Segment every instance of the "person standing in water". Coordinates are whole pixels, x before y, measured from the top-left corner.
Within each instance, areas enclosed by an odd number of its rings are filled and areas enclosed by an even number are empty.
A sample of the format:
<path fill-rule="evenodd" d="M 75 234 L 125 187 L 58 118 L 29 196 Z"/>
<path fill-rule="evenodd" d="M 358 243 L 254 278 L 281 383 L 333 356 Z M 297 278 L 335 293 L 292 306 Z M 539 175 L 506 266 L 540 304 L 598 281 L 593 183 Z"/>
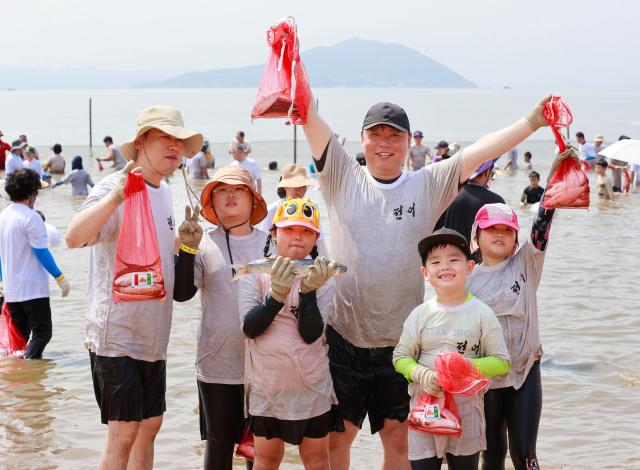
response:
<path fill-rule="evenodd" d="M 116 171 L 119 171 L 123 169 L 127 162 L 123 157 L 119 146 L 115 145 L 112 136 L 104 136 L 103 142 L 108 152 L 105 157 L 95 159 L 99 162 L 109 161 L 113 162 L 111 167 Z"/>
<path fill-rule="evenodd" d="M 142 111 L 138 117 L 135 138 L 119 147 L 123 156 L 129 161 L 123 170 L 109 175 L 98 182 L 71 221 L 66 236 L 66 243 L 71 248 L 90 247 L 88 281 L 86 343 L 88 348 L 93 387 L 103 423 L 107 425 L 107 440 L 100 459 L 100 469 L 117 469 L 132 468 L 149 470 L 153 467 L 155 438 L 160 429 L 165 411 L 166 371 L 167 348 L 172 321 L 174 272 L 173 266 L 176 241 L 171 191 L 164 178 L 174 173 L 184 156 L 193 156 L 202 146 L 202 135 L 185 128 L 180 111 L 168 106 L 153 106 Z M 140 172 L 144 177 L 156 232 L 167 299 L 115 303 L 111 292 L 120 230 L 123 223 L 124 190 L 128 175 L 132 170 Z"/>
<path fill-rule="evenodd" d="M 72 171 L 63 179 L 59 181 L 53 186 L 54 188 L 61 185 L 70 183 L 72 186 L 72 196 L 88 196 L 88 191 L 87 186 L 94 187 L 94 184 L 89 173 L 84 170 L 83 167 L 82 157 L 78 155 L 73 158 L 72 163 Z"/>

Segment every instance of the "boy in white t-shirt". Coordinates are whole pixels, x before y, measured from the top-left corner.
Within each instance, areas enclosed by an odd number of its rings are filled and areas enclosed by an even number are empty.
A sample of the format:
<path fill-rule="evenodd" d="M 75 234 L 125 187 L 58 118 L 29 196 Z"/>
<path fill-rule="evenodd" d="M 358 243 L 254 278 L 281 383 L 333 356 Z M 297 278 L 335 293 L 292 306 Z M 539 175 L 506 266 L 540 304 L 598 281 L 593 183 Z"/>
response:
<path fill-rule="evenodd" d="M 169 106 L 155 106 L 143 110 L 138 119 L 136 136 L 120 146 L 120 152 L 129 161 L 123 169 L 106 177 L 96 184 L 78 212 L 71 221 L 66 236 L 67 245 L 71 248 L 90 246 L 90 261 L 88 277 L 86 344 L 89 352 L 94 391 L 101 411 L 101 422 L 108 425 L 107 442 L 101 455 L 101 468 L 138 468 L 151 469 L 153 465 L 153 443 L 160 428 L 165 410 L 166 370 L 167 346 L 171 327 L 174 279 L 173 258 L 177 248 L 171 191 L 164 179 L 177 169 L 183 156 L 191 157 L 202 148 L 202 135 L 186 129 L 179 111 Z M 111 294 L 120 229 L 123 223 L 124 186 L 131 170 L 141 172 L 144 177 L 156 232 L 166 297 L 161 299 L 115 303 Z"/>
<path fill-rule="evenodd" d="M 499 322 L 491 309 L 468 292 L 464 283 L 475 266 L 466 238 L 454 230 L 443 228 L 420 240 L 418 248 L 422 263 L 421 272 L 434 288 L 437 296 L 414 309 L 405 322 L 399 342 L 393 353 L 393 360 L 396 370 L 410 382 L 409 391 L 414 405 L 422 389 L 432 395 L 440 395 L 442 391 L 433 367 L 435 359 L 439 353 L 457 352 L 468 358 L 484 376 L 490 377 L 507 374 L 509 357 Z M 461 417 L 462 431 L 460 437 L 429 434 L 409 429 L 409 459 L 413 470 L 426 470 L 440 467 L 445 454 L 450 470 L 462 469 L 469 470 L 478 468 L 480 451 L 486 448 L 483 396 L 482 392 L 469 397 L 453 395 Z"/>

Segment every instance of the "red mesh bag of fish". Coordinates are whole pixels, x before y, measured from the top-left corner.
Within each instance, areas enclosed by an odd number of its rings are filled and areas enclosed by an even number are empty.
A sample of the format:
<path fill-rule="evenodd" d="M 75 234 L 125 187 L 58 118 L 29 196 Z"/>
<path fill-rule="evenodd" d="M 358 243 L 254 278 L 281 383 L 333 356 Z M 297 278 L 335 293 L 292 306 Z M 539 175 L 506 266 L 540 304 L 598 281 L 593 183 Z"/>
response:
<path fill-rule="evenodd" d="M 475 394 L 482 390 L 489 384 L 489 380 L 480 374 L 473 364 L 462 355 L 456 352 L 438 354 L 434 362 L 434 369 L 436 373 L 437 380 L 441 387 L 447 392 L 464 396 L 470 396 Z"/>
<path fill-rule="evenodd" d="M 588 177 L 580 167 L 580 162 L 576 156 L 567 156 L 558 166 L 549 180 L 541 205 L 546 209 L 565 208 L 588 208 L 590 191 Z M 565 143 L 558 129 L 566 127 L 572 123 L 573 119 L 572 113 L 560 96 L 553 96 L 545 105 L 544 112 L 545 118 L 551 127 L 561 154 L 568 151 Z"/>
<path fill-rule="evenodd" d="M 417 401 L 413 408 L 409 414 L 408 423 L 409 428 L 418 431 L 432 434 L 454 436 L 460 436 L 461 432 L 461 424 L 459 412 L 455 403 L 453 396 L 445 391 L 442 397 L 437 397 L 422 391 L 419 396 Z"/>
<path fill-rule="evenodd" d="M 7 304 L 4 303 L 0 312 L 0 355 L 13 355 L 18 352 L 26 350 L 27 342 L 13 322 Z"/>
<path fill-rule="evenodd" d="M 270 48 L 269 56 L 251 115 L 251 119 L 264 118 L 288 118 L 292 124 L 305 124 L 309 105 L 311 98 L 311 92 L 306 71 L 300 58 L 297 28 L 294 19 L 290 17 L 274 24 L 267 31 L 267 41 Z"/>
<path fill-rule="evenodd" d="M 125 195 L 123 219 L 119 235 L 112 288 L 112 296 L 116 303 L 124 302 L 154 300 L 162 300 L 166 297 L 156 230 L 145 181 L 143 175 L 139 173 L 130 173 L 125 184 Z"/>
<path fill-rule="evenodd" d="M 250 461 L 254 461 L 255 455 L 254 435 L 245 429 L 245 430 L 236 450 L 236 456 L 244 458 Z"/>

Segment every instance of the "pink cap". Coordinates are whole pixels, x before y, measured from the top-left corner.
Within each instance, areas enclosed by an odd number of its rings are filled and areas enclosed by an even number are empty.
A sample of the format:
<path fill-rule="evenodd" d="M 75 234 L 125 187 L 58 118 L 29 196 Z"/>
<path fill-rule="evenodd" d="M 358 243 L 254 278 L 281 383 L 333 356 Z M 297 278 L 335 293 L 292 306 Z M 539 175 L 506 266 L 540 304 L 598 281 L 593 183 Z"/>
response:
<path fill-rule="evenodd" d="M 493 204 L 486 204 L 477 212 L 471 232 L 471 248 L 472 252 L 476 251 L 479 248 L 476 239 L 478 226 L 481 230 L 496 225 L 505 225 L 513 228 L 517 233 L 520 229 L 517 214 L 508 205 L 501 203 L 495 203 Z"/>

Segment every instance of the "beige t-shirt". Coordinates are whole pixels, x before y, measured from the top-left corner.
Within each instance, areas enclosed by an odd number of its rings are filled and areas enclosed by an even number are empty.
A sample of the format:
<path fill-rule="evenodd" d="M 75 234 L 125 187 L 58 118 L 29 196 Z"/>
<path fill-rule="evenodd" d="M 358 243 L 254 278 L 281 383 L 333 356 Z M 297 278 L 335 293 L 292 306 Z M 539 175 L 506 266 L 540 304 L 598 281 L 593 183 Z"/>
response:
<path fill-rule="evenodd" d="M 147 184 L 148 194 L 158 239 L 166 296 L 165 300 L 115 303 L 112 297 L 112 286 L 119 233 L 124 209 L 124 203 L 119 206 L 109 219 L 96 238 L 90 242 L 86 326 L 87 343 L 90 349 L 98 355 L 111 357 L 128 356 L 135 359 L 147 361 L 166 360 L 166 355 L 172 318 L 174 276 L 173 258 L 175 247 L 174 219 L 171 192 L 168 185 L 163 181 L 157 189 Z M 96 184 L 79 210 L 88 208 L 107 196 L 114 187 L 118 175 L 113 174 L 106 177 Z"/>
<path fill-rule="evenodd" d="M 513 387 L 518 390 L 523 384 L 536 357 L 542 354 L 539 332 L 537 297 L 536 293 L 540 282 L 544 261 L 545 252 L 537 250 L 528 238 L 515 254 L 502 262 L 492 266 L 477 265 L 467 281 L 467 287 L 471 293 L 487 304 L 494 312 L 501 324 L 511 360 L 508 376 L 493 378 L 491 388 Z"/>
<path fill-rule="evenodd" d="M 200 244 L 200 252 L 196 255 L 194 271 L 194 283 L 200 290 L 202 313 L 198 334 L 196 365 L 196 375 L 198 380 L 209 383 L 232 384 L 242 384 L 244 380 L 244 337 L 241 331 L 238 300 L 239 292 L 239 282 L 231 280 L 233 275 L 224 232 L 220 227 L 205 234 Z M 267 234 L 255 228 L 250 234 L 242 236 L 230 235 L 229 240 L 234 263 L 242 264 L 262 258 Z"/>
<path fill-rule="evenodd" d="M 498 320 L 489 307 L 474 297 L 462 304 L 454 307 L 443 306 L 434 298 L 415 308 L 404 323 L 402 334 L 393 354 L 394 363 L 402 357 L 413 357 L 422 365 L 433 368 L 435 359 L 439 353 L 458 352 L 468 358 L 494 356 L 507 361 L 509 357 Z M 483 402 L 483 393 L 478 393 L 470 397 L 453 396 L 461 416 L 462 432 L 460 438 L 428 434 L 409 429 L 409 460 L 418 460 L 437 456 L 442 458 L 446 452 L 455 455 L 470 455 L 486 448 L 485 425 Z M 414 406 L 420 393 L 420 387 L 412 383 L 409 387 L 409 392 L 412 397 L 411 406 Z"/>
<path fill-rule="evenodd" d="M 597 175 L 596 185 L 598 193 L 598 198 L 606 200 L 613 200 L 613 182 L 611 177 L 607 175 Z"/>
<path fill-rule="evenodd" d="M 416 172 L 403 172 L 399 179 L 390 184 L 379 183 L 369 173 L 366 167 L 360 166 L 332 136 L 328 145 L 325 165 L 318 178 L 328 208 L 331 232 L 330 241 L 330 252 L 335 260 L 347 266 L 349 271 L 335 279 L 336 301 L 329 322 L 338 333 L 355 346 L 363 348 L 396 346 L 404 321 L 413 308 L 422 303 L 424 295 L 424 281 L 420 273 L 420 260 L 417 248 L 418 242 L 432 231 L 437 220 L 458 194 L 459 188 L 461 153 L 435 165 L 430 165 Z"/>
<path fill-rule="evenodd" d="M 245 339 L 245 396 L 248 413 L 254 416 L 273 417 L 283 420 L 296 420 L 309 419 L 324 414 L 330 410 L 332 405 L 337 403 L 329 368 L 328 349 L 323 335 L 311 344 L 305 343 L 298 331 L 297 308 L 299 304 L 299 296 L 298 292 L 301 280 L 297 279 L 294 283 L 283 307 L 265 332 L 254 339 Z M 245 316 L 255 306 L 264 302 L 270 286 L 270 276 L 259 273 L 242 278 L 240 282 L 240 316 L 243 320 Z M 320 313 L 325 321 L 332 306 L 333 296 L 332 279 L 317 290 L 317 302 Z"/>
<path fill-rule="evenodd" d="M 65 158 L 60 154 L 54 154 L 49 157 L 46 163 L 49 172 L 53 174 L 64 174 L 65 166 Z"/>

